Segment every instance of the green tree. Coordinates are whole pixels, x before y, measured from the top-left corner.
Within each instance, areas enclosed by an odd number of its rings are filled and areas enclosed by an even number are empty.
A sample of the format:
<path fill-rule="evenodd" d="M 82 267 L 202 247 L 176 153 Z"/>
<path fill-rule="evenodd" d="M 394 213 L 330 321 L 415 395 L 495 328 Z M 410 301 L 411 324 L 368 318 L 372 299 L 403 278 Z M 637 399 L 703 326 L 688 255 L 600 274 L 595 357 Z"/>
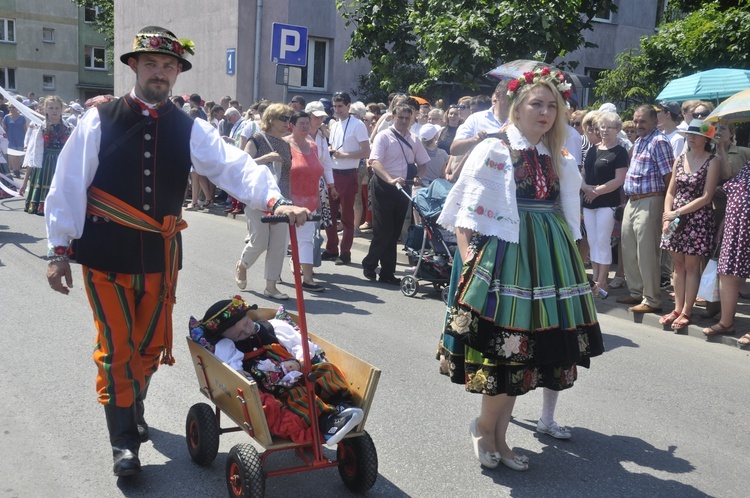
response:
<path fill-rule="evenodd" d="M 597 87 L 597 93 L 608 100 L 627 105 L 653 102 L 658 93 L 673 79 L 718 67 L 737 68 L 748 68 L 750 63 L 750 13 L 745 5 L 749 2 L 743 0 L 744 6 L 726 8 L 718 1 L 705 4 L 682 19 L 661 25 L 657 34 L 641 39 L 639 54 L 620 55 L 617 60 L 618 68 L 603 72 Z"/>
<path fill-rule="evenodd" d="M 457 0 L 450 2 L 434 0 L 415 0 L 408 2 L 401 0 L 338 0 L 337 5 L 347 24 L 354 27 L 351 42 L 346 55 L 347 60 L 365 58 L 371 63 L 373 72 L 384 76 L 379 83 L 384 91 L 398 90 L 390 76 L 394 74 L 393 59 L 407 66 L 422 66 L 424 72 L 410 71 L 398 75 L 410 81 L 409 90 L 414 93 L 427 91 L 439 84 L 450 83 L 475 88 L 483 75 L 501 61 L 528 58 L 551 62 L 582 46 L 594 47 L 585 41 L 583 33 L 592 28 L 591 20 L 598 10 L 612 3 L 608 0 Z"/>

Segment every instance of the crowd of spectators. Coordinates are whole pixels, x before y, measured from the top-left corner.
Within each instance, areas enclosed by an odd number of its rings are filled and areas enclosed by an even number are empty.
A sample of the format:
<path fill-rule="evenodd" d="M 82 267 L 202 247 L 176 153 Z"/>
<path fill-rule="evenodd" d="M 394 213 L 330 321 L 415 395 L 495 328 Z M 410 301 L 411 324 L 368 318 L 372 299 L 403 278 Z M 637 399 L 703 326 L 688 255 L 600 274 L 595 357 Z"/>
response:
<path fill-rule="evenodd" d="M 700 278 L 707 259 L 720 257 L 726 230 L 727 192 L 724 185 L 735 181 L 750 158 L 750 149 L 736 145 L 733 125 L 714 127 L 702 122 L 714 108 L 710 102 L 692 100 L 684 102 L 660 102 L 635 109 L 631 120 L 623 120 L 612 103 L 592 110 L 568 108 L 568 147 L 581 167 L 582 234 L 578 249 L 591 266 L 595 297 L 606 297 L 610 288 L 627 287 L 628 294 L 617 299 L 635 313 L 662 312 L 662 290 L 670 291 L 676 306 L 659 321 L 677 331 L 690 324 Z M 353 101 L 345 92 L 310 102 L 296 94 L 285 104 L 262 100 L 246 108 L 229 96 L 206 101 L 197 94 L 172 96 L 171 100 L 193 118 L 208 120 L 226 142 L 233 144 L 273 170 L 279 184 L 289 191 L 294 151 L 302 151 L 298 163 L 314 151 L 322 170 L 319 180 L 318 210 L 330 210 L 331 223 L 325 230 L 327 242 L 322 242 L 320 227 L 304 234 L 306 244 L 315 240 L 314 253 L 339 265 L 351 264 L 352 238 L 374 231 L 375 254 L 363 267 L 366 279 L 376 280 L 384 252 L 387 267 L 378 280 L 384 283 L 399 284 L 390 260 L 396 243 L 409 219 L 399 196 L 384 197 L 388 202 L 372 199 L 373 189 L 382 193 L 389 181 L 427 186 L 438 177 L 454 183 L 460 176 L 462 164 L 477 144 L 489 137 L 502 137 L 508 118 L 507 79 L 499 83 L 492 95 L 462 96 L 453 103 L 441 100 L 432 105 L 401 93 L 391 94 L 387 103 Z M 289 298 L 275 287 L 280 275 L 285 234 L 271 236 L 269 227 L 259 224 L 259 214 L 245 212 L 245 206 L 211 184 L 206 178 L 193 172 L 184 208 L 197 211 L 220 205 L 230 215 L 246 214 L 248 221 L 247 246 L 236 266 L 236 282 L 243 289 L 246 285 L 246 271 L 262 251 L 279 256 L 267 258 L 265 295 L 278 299 Z M 16 101 L 34 112 L 44 108 L 44 100 L 31 93 L 10 102 L 0 97 L 2 128 L 0 171 L 18 179 L 29 162 L 27 150 L 35 126 L 19 110 Z M 747 296 L 743 261 L 733 265 L 725 261 L 750 251 L 743 238 L 734 240 L 723 261 L 722 283 L 721 304 L 709 301 L 704 316 L 721 316 L 720 322 L 703 330 L 706 335 L 734 334 L 733 316 L 738 296 Z M 70 131 L 86 109 L 79 101 L 63 104 L 60 122 Z M 385 161 L 401 161 L 419 167 L 413 178 L 380 169 Z M 388 130 L 406 140 L 374 146 L 379 137 Z M 325 288 L 312 280 L 312 267 L 305 269 L 306 290 L 320 292 Z M 401 206 L 385 224 L 384 206 Z M 308 133 L 310 148 L 300 138 L 300 121 Z M 747 207 L 735 198 L 731 208 L 745 214 Z M 398 160 L 383 157 L 389 150 L 399 152 Z M 297 130 L 297 145 L 289 146 L 292 130 Z M 397 108 L 408 109 L 399 126 Z M 746 225 L 729 224 L 732 231 L 745 230 Z M 680 222 L 672 234 L 670 223 L 678 217 Z M 750 344 L 750 335 L 741 337 L 742 344 Z M 387 228 L 387 244 L 381 233 Z M 733 192 L 748 193 L 735 186 Z"/>

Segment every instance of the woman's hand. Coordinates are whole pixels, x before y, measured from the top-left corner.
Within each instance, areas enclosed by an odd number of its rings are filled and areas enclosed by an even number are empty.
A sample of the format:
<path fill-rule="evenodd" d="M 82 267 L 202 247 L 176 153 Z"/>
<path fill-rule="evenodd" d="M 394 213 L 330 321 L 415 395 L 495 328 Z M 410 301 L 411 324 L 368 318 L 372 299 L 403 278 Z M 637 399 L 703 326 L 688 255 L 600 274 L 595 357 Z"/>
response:
<path fill-rule="evenodd" d="M 394 186 L 395 186 L 398 184 L 405 185 L 405 179 L 401 177 L 397 177 L 395 178 L 391 178 L 391 179 L 388 183 Z"/>
<path fill-rule="evenodd" d="M 664 223 L 668 223 L 672 221 L 678 217 L 677 212 L 678 211 L 665 211 L 663 215 L 662 219 Z"/>
<path fill-rule="evenodd" d="M 269 162 L 282 162 L 283 159 L 279 153 L 275 151 L 273 151 L 263 156 L 266 161 Z"/>
<path fill-rule="evenodd" d="M 334 184 L 329 189 L 329 197 L 330 195 L 331 199 L 336 200 L 339 198 L 339 194 Z"/>
<path fill-rule="evenodd" d="M 585 201 L 591 203 L 597 198 L 599 194 L 595 190 L 595 186 L 588 185 L 584 185 L 580 188 L 584 194 Z"/>

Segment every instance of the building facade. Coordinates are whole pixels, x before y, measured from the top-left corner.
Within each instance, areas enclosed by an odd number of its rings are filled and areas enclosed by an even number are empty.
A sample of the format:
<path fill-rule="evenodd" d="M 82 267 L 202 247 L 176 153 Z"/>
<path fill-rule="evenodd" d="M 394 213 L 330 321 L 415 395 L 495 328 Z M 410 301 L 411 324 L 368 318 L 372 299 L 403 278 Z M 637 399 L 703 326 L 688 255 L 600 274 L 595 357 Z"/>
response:
<path fill-rule="evenodd" d="M 567 62 L 575 61 L 579 63 L 574 72 L 584 74 L 596 80 L 601 71 L 616 68 L 616 56 L 622 52 L 632 49 L 639 49 L 641 37 L 653 35 L 656 31 L 667 2 L 663 0 L 612 0 L 617 6 L 617 13 L 606 7 L 594 18 L 594 29 L 585 33 L 586 40 L 597 45 L 597 48 L 582 48 L 568 54 L 563 60 Z M 595 90 L 584 90 L 581 103 L 584 106 L 596 100 Z"/>
<path fill-rule="evenodd" d="M 302 95 L 309 101 L 331 96 L 336 91 L 350 92 L 357 87 L 358 76 L 370 70 L 367 61 L 344 62 L 344 54 L 349 45 L 350 32 L 346 29 L 333 0 L 131 0 L 115 3 L 115 55 L 131 51 L 134 36 L 141 28 L 151 25 L 158 25 L 173 31 L 178 38 L 189 38 L 195 42 L 195 55 L 189 56 L 194 68 L 180 76 L 173 91 L 176 95 L 198 93 L 205 100 L 218 100 L 225 95 L 236 98 L 245 109 L 259 99 L 287 102 L 293 95 Z M 273 22 L 308 27 L 307 65 L 301 70 L 301 86 L 287 86 L 276 83 L 277 67 L 271 60 L 272 30 Z M 115 94 L 125 93 L 131 89 L 134 81 L 131 69 L 118 61 L 114 64 Z M 234 70 L 229 72 L 229 53 L 234 50 Z"/>
<path fill-rule="evenodd" d="M 107 67 L 85 67 L 85 47 L 105 47 L 104 37 L 93 29 L 85 19 L 86 9 L 79 8 L 68 0 L 0 0 L 0 86 L 24 96 L 33 91 L 37 98 L 46 95 L 59 95 L 65 101 L 84 99 L 100 93 L 112 93 L 112 78 Z"/>

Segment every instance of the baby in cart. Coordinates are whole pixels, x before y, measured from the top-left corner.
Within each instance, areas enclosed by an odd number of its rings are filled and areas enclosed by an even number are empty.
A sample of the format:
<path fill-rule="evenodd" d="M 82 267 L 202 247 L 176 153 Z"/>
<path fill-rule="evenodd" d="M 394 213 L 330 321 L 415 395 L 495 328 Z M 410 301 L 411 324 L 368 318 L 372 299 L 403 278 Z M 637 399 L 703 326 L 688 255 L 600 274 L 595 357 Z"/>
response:
<path fill-rule="evenodd" d="M 310 421 L 306 390 L 302 372 L 302 365 L 305 360 L 299 332 L 281 307 L 276 319 L 254 321 L 248 313 L 258 306 L 250 306 L 238 295 L 232 299 L 219 301 L 209 308 L 200 322 L 191 316 L 190 330 L 192 339 L 211 350 L 218 358 L 247 377 L 256 381 L 260 390 L 281 402 L 281 411 L 266 410 L 266 416 L 272 435 L 287 437 L 297 442 L 309 439 Z M 351 394 L 343 372 L 337 367 L 326 360 L 324 352 L 309 340 L 311 373 L 314 378 L 315 396 L 320 428 L 327 445 L 333 446 L 362 421 L 364 414 L 362 410 L 350 405 Z M 275 420 L 268 420 L 270 413 L 278 414 Z"/>

